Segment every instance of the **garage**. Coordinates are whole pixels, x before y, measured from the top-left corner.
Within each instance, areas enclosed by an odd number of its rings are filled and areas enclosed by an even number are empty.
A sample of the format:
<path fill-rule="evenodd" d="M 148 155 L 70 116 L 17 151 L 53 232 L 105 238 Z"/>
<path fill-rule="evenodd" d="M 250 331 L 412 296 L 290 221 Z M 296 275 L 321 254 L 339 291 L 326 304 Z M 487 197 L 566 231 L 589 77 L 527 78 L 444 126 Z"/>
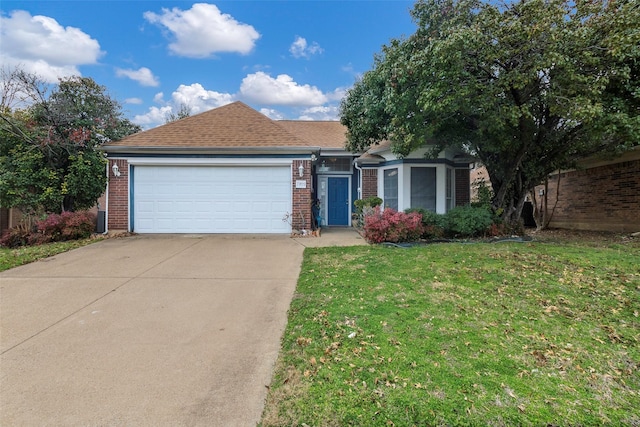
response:
<path fill-rule="evenodd" d="M 199 165 L 195 166 L 185 165 L 131 165 L 131 203 L 130 221 L 133 231 L 140 233 L 289 233 L 291 229 L 289 224 L 283 221 L 284 214 L 291 212 L 291 165 L 285 165 Z"/>

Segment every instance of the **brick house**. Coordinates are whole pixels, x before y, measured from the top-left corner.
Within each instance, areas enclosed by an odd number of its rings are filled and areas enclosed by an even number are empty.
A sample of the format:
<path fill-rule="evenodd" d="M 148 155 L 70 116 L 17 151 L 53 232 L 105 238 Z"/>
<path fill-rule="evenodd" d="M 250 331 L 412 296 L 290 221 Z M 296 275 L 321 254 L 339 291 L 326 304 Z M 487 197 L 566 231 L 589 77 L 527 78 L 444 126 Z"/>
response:
<path fill-rule="evenodd" d="M 628 232 L 640 232 L 640 146 L 616 158 L 604 160 L 596 157 L 585 160 L 576 169 L 557 172 L 549 176 L 548 185 L 546 190 L 547 214 L 551 216 L 549 227 L 556 228 L 603 231 Z M 537 208 L 540 209 L 545 186 L 538 186 L 535 191 L 537 198 Z"/>
<path fill-rule="evenodd" d="M 444 153 L 437 159 L 424 159 L 424 152 L 417 152 L 403 159 L 393 156 L 388 145 L 375 146 L 366 153 L 352 153 L 345 150 L 346 128 L 336 121 L 273 121 L 239 101 L 212 110 L 126 137 L 102 146 L 108 158 L 108 178 L 107 198 L 103 206 L 106 211 L 108 230 L 125 230 L 143 233 L 289 233 L 292 229 L 309 229 L 313 228 L 312 203 L 319 201 L 323 226 L 349 226 L 355 199 L 372 195 L 383 197 L 386 205 L 401 210 L 410 207 L 422 207 L 443 213 L 456 204 L 469 203 L 469 163 L 455 158 L 454 154 Z"/>

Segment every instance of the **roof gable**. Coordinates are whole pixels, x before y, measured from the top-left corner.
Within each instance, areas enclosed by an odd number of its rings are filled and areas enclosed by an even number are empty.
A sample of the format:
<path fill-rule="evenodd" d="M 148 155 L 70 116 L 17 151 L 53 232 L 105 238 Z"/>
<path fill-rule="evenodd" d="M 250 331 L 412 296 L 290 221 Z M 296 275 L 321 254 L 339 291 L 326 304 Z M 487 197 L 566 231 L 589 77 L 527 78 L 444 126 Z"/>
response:
<path fill-rule="evenodd" d="M 109 143 L 104 146 L 105 151 L 109 151 L 109 147 L 172 148 L 244 148 L 313 147 L 309 142 L 297 136 L 267 117 L 243 103 L 238 101 L 214 109 L 126 137 L 121 140 Z"/>

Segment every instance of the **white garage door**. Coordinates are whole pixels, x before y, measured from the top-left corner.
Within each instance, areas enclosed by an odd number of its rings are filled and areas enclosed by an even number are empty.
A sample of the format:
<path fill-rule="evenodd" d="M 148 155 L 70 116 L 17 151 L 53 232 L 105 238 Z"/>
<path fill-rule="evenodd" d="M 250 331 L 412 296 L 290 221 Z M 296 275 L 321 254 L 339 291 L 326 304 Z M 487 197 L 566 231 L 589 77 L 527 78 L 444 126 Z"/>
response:
<path fill-rule="evenodd" d="M 291 211 L 291 166 L 135 166 L 133 172 L 133 231 L 140 233 L 290 233 L 290 225 L 282 220 L 285 214 Z"/>

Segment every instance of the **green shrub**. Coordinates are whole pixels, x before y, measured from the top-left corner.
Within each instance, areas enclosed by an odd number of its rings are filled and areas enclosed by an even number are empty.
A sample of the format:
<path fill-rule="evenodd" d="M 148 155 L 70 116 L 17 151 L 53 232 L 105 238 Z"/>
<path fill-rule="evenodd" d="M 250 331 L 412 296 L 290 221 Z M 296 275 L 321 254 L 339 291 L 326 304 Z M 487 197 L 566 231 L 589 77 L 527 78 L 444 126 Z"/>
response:
<path fill-rule="evenodd" d="M 411 213 L 415 212 L 420 214 L 422 217 L 423 233 L 421 237 L 427 240 L 441 238 L 445 235 L 446 222 L 446 218 L 444 215 L 438 214 L 432 211 L 420 208 L 410 208 L 405 210 L 405 213 Z"/>
<path fill-rule="evenodd" d="M 373 208 L 381 205 L 383 201 L 382 199 L 376 196 L 372 196 L 365 199 L 359 199 L 354 202 L 356 209 L 361 213 L 364 208 L 365 207 L 371 207 Z"/>
<path fill-rule="evenodd" d="M 494 194 L 490 183 L 486 183 L 484 179 L 480 179 L 473 182 L 472 186 L 476 191 L 477 199 L 470 204 L 473 206 L 481 207 L 482 206 L 486 207 L 490 207 Z"/>
<path fill-rule="evenodd" d="M 494 222 L 493 214 L 486 206 L 472 206 L 468 205 L 452 208 L 446 215 L 446 233 L 454 237 L 474 237 L 484 234 Z"/>
<path fill-rule="evenodd" d="M 356 220 L 356 227 L 364 227 L 364 217 L 373 213 L 374 208 L 382 205 L 383 200 L 376 196 L 372 196 L 365 199 L 359 199 L 354 202 L 355 208 L 356 206 L 356 211 L 354 215 Z"/>

